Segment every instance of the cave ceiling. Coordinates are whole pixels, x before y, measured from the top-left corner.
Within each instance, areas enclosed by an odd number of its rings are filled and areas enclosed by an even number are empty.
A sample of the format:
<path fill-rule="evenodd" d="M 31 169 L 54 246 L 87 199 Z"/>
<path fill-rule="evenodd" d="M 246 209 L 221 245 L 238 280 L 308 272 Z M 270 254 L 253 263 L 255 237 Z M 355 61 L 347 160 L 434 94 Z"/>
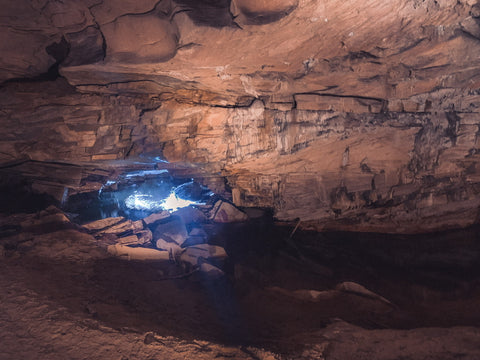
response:
<path fill-rule="evenodd" d="M 3 7 L 2 25 L 3 29 L 1 81 L 39 76 L 46 73 L 55 64 L 59 65 L 59 73 L 80 90 L 119 93 L 143 92 L 151 94 L 171 94 L 178 98 L 194 94 L 199 102 L 222 105 L 234 104 L 245 97 L 255 98 L 268 97 L 287 102 L 298 94 L 312 93 L 317 95 L 354 96 L 383 100 L 404 99 L 443 88 L 474 88 L 478 78 L 478 39 L 480 28 L 476 17 L 480 12 L 475 1 L 397 1 L 381 2 L 280 0 L 276 1 L 196 1 L 180 0 L 176 2 L 149 0 L 137 1 L 106 0 L 102 1 L 11 1 Z"/>

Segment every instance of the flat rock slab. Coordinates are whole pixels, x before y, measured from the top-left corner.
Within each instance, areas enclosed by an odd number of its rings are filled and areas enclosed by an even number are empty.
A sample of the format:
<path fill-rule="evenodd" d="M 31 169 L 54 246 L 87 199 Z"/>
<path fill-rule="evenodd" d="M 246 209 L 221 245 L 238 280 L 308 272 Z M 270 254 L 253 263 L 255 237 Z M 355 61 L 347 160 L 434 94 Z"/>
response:
<path fill-rule="evenodd" d="M 133 231 L 135 232 L 143 230 L 143 224 L 141 220 L 137 221 L 133 221 L 122 217 L 112 217 L 99 220 L 83 225 L 83 227 L 93 233 L 98 234 L 120 234 L 129 231 Z"/>
<path fill-rule="evenodd" d="M 205 274 L 211 278 L 219 278 L 224 276 L 225 274 L 222 270 L 215 266 L 208 263 L 202 263 L 199 268 L 200 271 Z"/>
<path fill-rule="evenodd" d="M 183 220 L 185 224 L 198 223 L 202 223 L 206 221 L 207 220 L 205 214 L 201 211 L 191 206 L 190 206 L 183 208 L 179 209 L 173 213 L 174 215 L 178 216 Z"/>
<path fill-rule="evenodd" d="M 221 223 L 240 222 L 245 221 L 249 218 L 245 213 L 233 205 L 229 203 L 222 200 L 218 200 L 210 212 L 211 221 L 212 220 L 215 222 Z"/>
<path fill-rule="evenodd" d="M 169 242 L 161 238 L 160 238 L 155 241 L 155 244 L 156 248 L 162 250 L 170 252 L 174 257 L 175 255 L 176 254 L 181 253 L 182 249 L 176 242 Z"/>
<path fill-rule="evenodd" d="M 143 221 L 147 226 L 155 223 L 156 222 L 167 218 L 170 217 L 170 213 L 167 211 L 163 211 L 161 212 L 152 214 L 143 219 Z"/>
<path fill-rule="evenodd" d="M 153 236 L 152 232 L 148 229 L 144 229 L 146 230 L 141 230 L 136 233 L 136 235 L 138 238 L 138 243 L 141 244 L 147 244 L 151 243 Z"/>
<path fill-rule="evenodd" d="M 153 234 L 154 241 L 161 239 L 166 242 L 175 243 L 180 247 L 188 237 L 188 233 L 185 225 L 182 219 L 178 217 L 172 217 L 172 220 L 165 223 L 162 223 L 157 226 Z"/>
<path fill-rule="evenodd" d="M 135 248 L 127 246 L 117 244 L 115 245 L 111 245 L 108 247 L 108 251 L 111 255 L 130 260 L 147 260 L 166 261 L 170 260 L 169 252 L 146 248 L 136 247 Z"/>
<path fill-rule="evenodd" d="M 125 220 L 125 218 L 123 217 L 112 217 L 103 219 L 91 222 L 83 225 L 82 226 L 87 229 L 94 232 L 113 226 Z"/>
<path fill-rule="evenodd" d="M 206 244 L 199 244 L 186 248 L 185 250 L 181 255 L 180 260 L 189 263 L 194 266 L 202 263 L 202 259 L 209 260 L 221 260 L 227 258 L 227 254 L 223 248 L 219 246 L 212 245 Z"/>
<path fill-rule="evenodd" d="M 351 293 L 362 296 L 378 300 L 390 305 L 393 305 L 390 301 L 379 295 L 369 290 L 363 286 L 354 282 L 342 282 L 335 287 L 336 290 Z"/>
<path fill-rule="evenodd" d="M 135 235 L 129 235 L 131 236 L 121 237 L 117 239 L 118 244 L 125 245 L 138 245 L 139 243 L 139 238 Z"/>

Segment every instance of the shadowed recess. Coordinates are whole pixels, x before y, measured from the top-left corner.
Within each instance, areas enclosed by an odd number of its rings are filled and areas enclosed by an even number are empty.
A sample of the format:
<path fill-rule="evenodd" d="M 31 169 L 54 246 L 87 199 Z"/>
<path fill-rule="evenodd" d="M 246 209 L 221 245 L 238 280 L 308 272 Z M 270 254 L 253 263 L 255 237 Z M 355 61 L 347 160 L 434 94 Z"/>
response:
<path fill-rule="evenodd" d="M 176 3 L 186 10 L 189 17 L 193 20 L 195 24 L 203 26 L 219 27 L 232 26 L 234 25 L 232 14 L 230 12 L 230 0 L 176 0 Z"/>

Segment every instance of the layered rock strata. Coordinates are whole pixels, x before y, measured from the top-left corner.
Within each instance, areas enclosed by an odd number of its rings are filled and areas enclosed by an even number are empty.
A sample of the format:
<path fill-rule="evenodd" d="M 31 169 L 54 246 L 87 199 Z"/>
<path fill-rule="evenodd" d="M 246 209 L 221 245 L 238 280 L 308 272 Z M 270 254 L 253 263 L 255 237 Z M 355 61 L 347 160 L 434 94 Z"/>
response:
<path fill-rule="evenodd" d="M 323 229 L 400 232 L 417 232 L 469 225 L 477 222 L 480 203 L 477 139 L 480 127 L 479 102 L 480 6 L 474 1 L 430 1 L 404 0 L 395 2 L 281 1 L 166 1 L 88 0 L 82 1 L 17 1 L 3 7 L 0 77 L 2 81 L 1 116 L 4 137 L 0 141 L 0 158 L 4 164 L 26 158 L 43 161 L 89 162 L 161 157 L 173 163 L 195 163 L 195 175 L 217 192 L 230 192 L 235 205 L 273 207 L 279 220 L 300 220 L 303 225 Z"/>

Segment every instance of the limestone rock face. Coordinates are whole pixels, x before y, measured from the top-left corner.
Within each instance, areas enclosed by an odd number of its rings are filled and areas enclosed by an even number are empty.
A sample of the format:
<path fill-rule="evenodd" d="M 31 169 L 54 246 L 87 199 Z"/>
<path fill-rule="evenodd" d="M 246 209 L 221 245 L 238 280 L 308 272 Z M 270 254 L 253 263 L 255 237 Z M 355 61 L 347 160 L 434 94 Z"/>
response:
<path fill-rule="evenodd" d="M 173 163 L 188 163 L 196 169 L 192 175 L 240 206 L 273 207 L 276 217 L 283 220 L 299 219 L 303 225 L 315 228 L 399 232 L 416 232 L 469 225 L 478 221 L 480 174 L 478 139 L 480 131 L 480 7 L 476 1 L 402 0 L 391 2 L 368 1 L 306 0 L 250 1 L 131 0 L 34 1 L 20 0 L 3 5 L 0 23 L 2 27 L 0 46 L 1 118 L 0 161 L 9 162 L 24 159 L 80 162 L 125 160 L 160 156 Z"/>
<path fill-rule="evenodd" d="M 232 14 L 235 16 L 240 16 L 244 17 L 243 22 L 255 24 L 265 23 L 275 21 L 291 12 L 298 4 L 298 0 L 282 0 L 268 1 L 264 0 L 260 1 L 246 0 L 233 0 L 231 3 Z"/>
<path fill-rule="evenodd" d="M 247 0 L 234 0 L 233 2 L 241 11 L 252 14 L 257 13 L 269 14 L 270 13 L 286 12 L 296 7 L 298 3 L 298 0 L 281 0 L 267 1 L 263 0 L 259 1 Z"/>
<path fill-rule="evenodd" d="M 98 23 L 101 25 L 107 24 L 112 22 L 126 14 L 144 14 L 149 12 L 156 8 L 157 4 L 167 3 L 166 1 L 148 0 L 105 0 L 101 1 L 96 1 L 90 8 L 92 14 Z"/>
<path fill-rule="evenodd" d="M 165 61 L 174 56 L 177 44 L 177 35 L 175 29 L 166 18 L 161 18 L 157 15 L 127 15 L 119 18 L 112 22 L 102 26 L 103 33 L 107 44 L 108 44 L 106 61 L 114 62 L 137 63 L 153 63 Z"/>

